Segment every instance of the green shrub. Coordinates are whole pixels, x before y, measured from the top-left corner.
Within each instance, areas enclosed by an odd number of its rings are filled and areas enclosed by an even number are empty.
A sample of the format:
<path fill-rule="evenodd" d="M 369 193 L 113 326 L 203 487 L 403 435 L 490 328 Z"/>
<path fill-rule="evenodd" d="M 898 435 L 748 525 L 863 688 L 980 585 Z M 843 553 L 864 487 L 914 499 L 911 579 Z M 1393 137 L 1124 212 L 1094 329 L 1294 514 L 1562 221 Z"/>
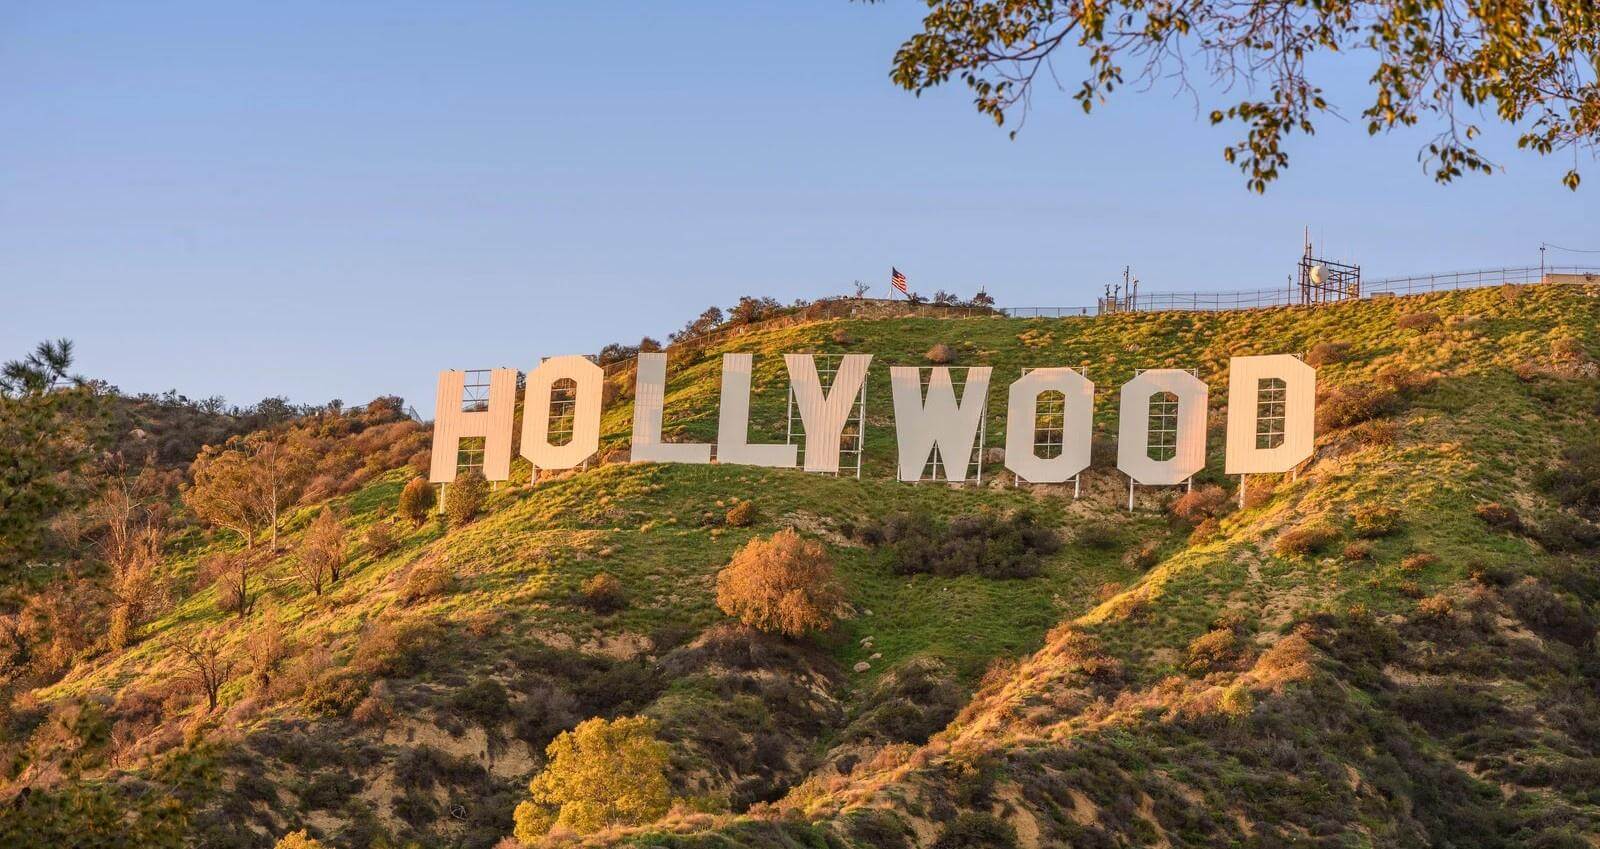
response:
<path fill-rule="evenodd" d="M 1400 529 L 1400 512 L 1395 508 L 1383 505 L 1364 505 L 1356 508 L 1352 514 L 1352 530 L 1355 536 L 1365 539 L 1370 539 L 1390 536 Z"/>
<path fill-rule="evenodd" d="M 1338 534 L 1332 527 L 1320 522 L 1311 522 L 1283 532 L 1274 543 L 1274 551 L 1281 556 L 1306 556 L 1323 550 L 1337 538 Z"/>
<path fill-rule="evenodd" d="M 514 813 L 515 837 L 526 844 L 536 843 L 556 825 L 584 835 L 609 827 L 647 824 L 667 813 L 671 797 L 666 777 L 668 747 L 655 738 L 659 726 L 654 720 L 636 716 L 608 720 L 595 717 L 558 736 L 547 748 L 547 765 L 529 784 L 530 799 L 518 805 Z"/>
<path fill-rule="evenodd" d="M 477 516 L 487 499 L 489 491 L 488 483 L 481 473 L 475 470 L 470 470 L 457 476 L 456 480 L 445 487 L 445 514 L 449 525 L 453 528 L 465 525 Z"/>
<path fill-rule="evenodd" d="M 933 845 L 931 849 L 1014 849 L 1018 846 L 1015 828 L 1008 823 L 988 813 L 968 811 L 958 815 L 946 825 Z"/>
<path fill-rule="evenodd" d="M 409 481 L 403 489 L 399 499 L 398 512 L 418 525 L 426 522 L 436 505 L 436 494 L 433 486 L 424 478 L 419 476 Z"/>
<path fill-rule="evenodd" d="M 890 514 L 880 523 L 864 527 L 858 534 L 862 540 L 889 552 L 891 569 L 897 574 L 933 574 L 943 576 L 974 574 L 989 578 L 1028 578 L 1040 574 L 1044 557 L 1060 549 L 1060 542 L 1052 531 L 1040 525 L 1033 514 L 1024 510 L 998 511 L 986 510 L 945 521 L 928 512 Z"/>
<path fill-rule="evenodd" d="M 607 572 L 599 572 L 586 579 L 581 586 L 581 594 L 584 605 L 598 613 L 609 613 L 624 608 L 627 603 L 626 595 L 621 582 L 617 577 Z"/>

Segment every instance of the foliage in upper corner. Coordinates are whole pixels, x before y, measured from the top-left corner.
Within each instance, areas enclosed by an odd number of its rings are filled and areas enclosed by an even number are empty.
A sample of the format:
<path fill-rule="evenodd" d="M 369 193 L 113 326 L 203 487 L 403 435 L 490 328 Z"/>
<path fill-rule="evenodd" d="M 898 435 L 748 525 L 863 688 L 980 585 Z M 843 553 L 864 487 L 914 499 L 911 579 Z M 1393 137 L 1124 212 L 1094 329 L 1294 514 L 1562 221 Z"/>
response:
<path fill-rule="evenodd" d="M 1567 149 L 1593 149 L 1600 136 L 1600 89 L 1593 81 L 1600 47 L 1600 6 L 1589 0 L 1552 0 L 1530 3 L 1390 3 L 1362 0 L 1278 4 L 1207 1 L 1154 5 L 1137 0 L 931 0 L 921 28 L 895 52 L 890 79 L 917 94 L 957 77 L 971 89 L 977 110 L 1003 126 L 1013 110 L 1026 111 L 1040 74 L 1060 86 L 1056 66 L 1071 52 L 1088 66 L 1072 95 L 1087 113 L 1124 85 L 1149 86 L 1169 77 L 1198 103 L 1200 96 L 1187 72 L 1202 63 L 1218 93 L 1242 91 L 1247 95 L 1210 111 L 1210 123 L 1239 122 L 1244 137 L 1223 149 L 1224 159 L 1240 168 L 1250 189 L 1261 193 L 1289 165 L 1284 139 L 1296 132 L 1314 135 L 1316 119 L 1338 111 L 1307 70 L 1320 56 L 1367 55 L 1376 67 L 1369 78 L 1372 99 L 1360 115 L 1370 135 L 1426 123 L 1438 131 L 1421 155 L 1435 180 L 1446 183 L 1468 172 L 1490 173 L 1495 165 L 1474 145 L 1483 128 L 1461 112 L 1490 113 L 1518 132 L 1518 147 L 1544 154 Z M 1562 180 L 1575 190 L 1580 179 L 1576 166 Z"/>

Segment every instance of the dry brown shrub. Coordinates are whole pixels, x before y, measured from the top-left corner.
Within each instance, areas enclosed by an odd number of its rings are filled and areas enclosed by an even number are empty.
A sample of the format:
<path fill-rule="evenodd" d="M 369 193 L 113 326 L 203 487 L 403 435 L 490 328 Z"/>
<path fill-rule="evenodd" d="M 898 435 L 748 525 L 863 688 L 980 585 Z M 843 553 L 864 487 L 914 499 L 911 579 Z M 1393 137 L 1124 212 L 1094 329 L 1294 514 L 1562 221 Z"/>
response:
<path fill-rule="evenodd" d="M 1399 396 L 1394 390 L 1375 386 L 1345 386 L 1334 388 L 1322 393 L 1318 400 L 1316 415 L 1316 428 L 1319 434 L 1348 427 L 1390 414 L 1399 407 Z"/>
<path fill-rule="evenodd" d="M 1190 524 L 1198 524 L 1209 518 L 1217 518 L 1228 512 L 1233 503 L 1227 492 L 1217 485 L 1203 485 L 1185 493 L 1172 503 L 1171 512 L 1180 519 Z"/>
<path fill-rule="evenodd" d="M 1261 685 L 1276 690 L 1286 684 L 1309 679 L 1314 673 L 1315 650 L 1303 628 L 1277 642 L 1260 656 L 1251 671 L 1252 678 Z"/>
<path fill-rule="evenodd" d="M 1454 607 L 1453 599 L 1441 593 L 1431 596 L 1420 601 L 1417 607 L 1417 615 L 1423 619 L 1436 620 L 1447 620 L 1451 618 Z"/>
<path fill-rule="evenodd" d="M 1198 524 L 1190 534 L 1187 541 L 1190 546 L 1201 545 L 1214 539 L 1220 534 L 1220 522 L 1214 518 L 1207 518 Z"/>
<path fill-rule="evenodd" d="M 1237 658 L 1239 647 L 1238 637 L 1231 628 L 1220 628 L 1207 632 L 1190 642 L 1187 648 L 1186 667 L 1192 671 L 1203 673 L 1223 669 Z"/>
<path fill-rule="evenodd" d="M 757 519 L 758 512 L 753 502 L 745 500 L 737 503 L 726 512 L 725 519 L 726 526 L 742 528 L 754 524 Z"/>
<path fill-rule="evenodd" d="M 1345 560 L 1355 562 L 1370 560 L 1373 552 L 1371 543 L 1364 541 L 1355 541 L 1348 544 L 1343 548 L 1342 555 Z"/>
<path fill-rule="evenodd" d="M 379 521 L 370 526 L 363 537 L 370 553 L 376 558 L 382 558 L 396 549 L 400 545 L 393 523 L 386 521 Z"/>
<path fill-rule="evenodd" d="M 1338 537 L 1337 531 L 1330 526 L 1319 521 L 1312 521 L 1282 533 L 1274 543 L 1274 551 L 1281 556 L 1306 556 L 1323 550 Z"/>
<path fill-rule="evenodd" d="M 1427 311 L 1420 311 L 1401 315 L 1395 320 L 1395 325 L 1398 329 L 1425 332 L 1433 330 L 1440 326 L 1441 320 L 1437 313 Z"/>
<path fill-rule="evenodd" d="M 1419 572 L 1439 562 L 1439 558 L 1433 554 L 1425 552 L 1420 552 L 1404 558 L 1399 565 L 1400 570 L 1407 572 Z"/>
<path fill-rule="evenodd" d="M 626 593 L 620 580 L 609 572 L 599 572 L 584 580 L 580 589 L 584 605 L 598 613 L 610 613 L 621 609 L 627 605 Z"/>
<path fill-rule="evenodd" d="M 1311 347 L 1303 360 L 1314 368 L 1342 362 L 1348 357 L 1349 345 L 1342 342 L 1319 342 Z"/>
<path fill-rule="evenodd" d="M 830 626 L 843 599 L 842 591 L 834 576 L 834 565 L 825 547 L 818 542 L 801 538 L 793 529 L 785 529 L 769 538 L 750 540 L 719 573 L 717 580 L 717 604 L 722 611 L 759 630 L 798 637 L 812 631 L 824 630 Z"/>
<path fill-rule="evenodd" d="M 956 353 L 950 345 L 940 342 L 932 346 L 924 355 L 928 362 L 938 365 L 946 365 L 954 363 L 956 359 Z"/>
<path fill-rule="evenodd" d="M 400 599 L 408 604 L 442 595 L 452 589 L 456 577 L 454 567 L 447 559 L 442 557 L 417 563 L 409 572 L 400 591 Z"/>

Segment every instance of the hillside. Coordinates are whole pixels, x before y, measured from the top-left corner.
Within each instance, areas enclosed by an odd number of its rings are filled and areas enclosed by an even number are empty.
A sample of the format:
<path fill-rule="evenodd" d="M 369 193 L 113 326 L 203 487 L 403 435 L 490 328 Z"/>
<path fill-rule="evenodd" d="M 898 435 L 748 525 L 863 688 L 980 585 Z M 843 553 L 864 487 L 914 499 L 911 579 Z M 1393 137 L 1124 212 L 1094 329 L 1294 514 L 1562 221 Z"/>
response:
<path fill-rule="evenodd" d="M 873 352 L 863 479 L 741 467 L 625 464 L 633 411 L 625 371 L 604 414 L 601 464 L 528 484 L 526 466 L 465 526 L 393 521 L 425 432 L 380 412 L 326 411 L 295 426 L 314 443 L 325 479 L 286 513 L 279 551 L 254 549 L 258 599 L 243 615 L 229 609 L 207 565 L 242 548 L 238 536 L 200 524 L 185 501 L 162 489 L 171 517 L 158 551 L 170 598 L 119 647 L 94 620 L 49 673 L 11 658 L 5 694 L 0 844 L 266 846 L 299 828 L 333 846 L 490 846 L 513 833 L 512 813 L 555 735 L 590 717 L 651 716 L 669 750 L 673 810 L 659 823 L 558 839 L 656 846 L 1600 846 L 1600 569 L 1596 569 L 1600 310 L 1593 286 L 1492 288 L 1301 309 L 1060 319 L 827 319 L 759 331 L 671 355 L 665 417 L 670 438 L 714 440 L 721 352 L 754 351 L 753 434 L 781 441 L 786 425 L 782 352 Z M 1095 463 L 1076 502 L 1069 487 L 1015 488 L 995 464 L 980 487 L 896 483 L 888 364 L 921 364 L 935 342 L 953 347 L 956 365 L 992 365 L 1000 387 L 1031 365 L 1086 365 L 1097 387 Z M 1321 407 L 1316 455 L 1293 476 L 1253 478 L 1243 509 L 1220 470 L 1226 359 L 1234 354 L 1304 352 L 1319 368 Z M 1212 386 L 1210 461 L 1194 495 L 1144 488 L 1132 513 L 1112 458 L 1116 390 L 1137 368 L 1194 367 Z M 828 546 L 850 607 L 832 631 L 799 641 L 742 630 L 716 608 L 716 574 L 743 544 L 788 526 Z M 874 533 L 900 516 L 1013 516 L 1024 510 L 1060 539 L 1027 578 L 902 573 Z M 319 595 L 296 578 L 296 551 L 323 508 L 333 509 L 350 540 L 341 576 Z M 225 659 L 215 709 L 195 686 L 182 649 L 203 638 Z M 619 578 L 627 603 L 600 613 L 580 589 L 600 571 Z M 38 582 L 8 590 L 13 622 L 42 609 Z M 988 404 L 988 445 L 1003 445 L 1006 412 L 998 388 Z M 26 654 L 43 658 L 64 629 L 41 626 Z M 726 520 L 741 500 L 755 505 L 751 524 Z M 379 523 L 395 528 L 391 551 L 370 534 Z"/>

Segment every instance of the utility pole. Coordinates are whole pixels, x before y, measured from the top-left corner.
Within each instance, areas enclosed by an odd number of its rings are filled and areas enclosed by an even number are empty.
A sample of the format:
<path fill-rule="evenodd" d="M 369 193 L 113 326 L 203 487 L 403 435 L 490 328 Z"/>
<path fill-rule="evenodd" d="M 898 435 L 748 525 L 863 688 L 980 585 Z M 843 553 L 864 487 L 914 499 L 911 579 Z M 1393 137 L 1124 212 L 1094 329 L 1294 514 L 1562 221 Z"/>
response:
<path fill-rule="evenodd" d="M 1546 269 L 1545 259 L 1547 243 L 1541 242 L 1539 250 L 1540 254 L 1540 282 L 1543 283 L 1546 275 L 1545 269 Z"/>

